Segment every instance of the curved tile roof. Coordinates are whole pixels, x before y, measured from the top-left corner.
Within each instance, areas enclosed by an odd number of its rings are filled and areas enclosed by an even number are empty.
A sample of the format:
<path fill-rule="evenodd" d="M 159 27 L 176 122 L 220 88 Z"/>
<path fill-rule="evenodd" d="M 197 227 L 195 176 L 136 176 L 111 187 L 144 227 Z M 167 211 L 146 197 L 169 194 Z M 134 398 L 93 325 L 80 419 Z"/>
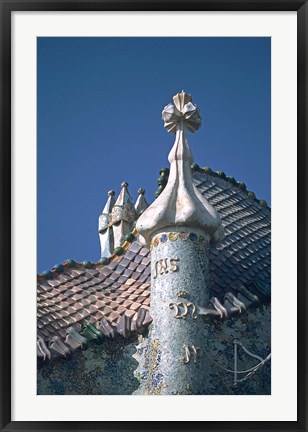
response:
<path fill-rule="evenodd" d="M 150 251 L 134 241 L 126 243 L 126 252 L 121 256 L 114 256 L 111 262 L 105 266 L 99 262 L 93 265 L 88 262 L 77 265 L 66 263 L 59 269 L 53 271 L 52 278 L 38 275 L 37 296 L 37 312 L 38 356 L 45 358 L 57 354 L 66 355 L 90 339 L 98 339 L 102 333 L 113 338 L 116 331 L 127 338 L 135 330 L 140 331 L 152 321 L 149 315 L 150 297 Z M 194 181 L 199 190 L 220 213 L 226 236 L 218 248 L 213 247 L 210 251 L 210 289 L 212 296 L 210 305 L 204 305 L 202 315 L 222 317 L 240 311 L 270 297 L 270 252 L 270 209 L 261 201 L 256 200 L 254 194 L 241 190 L 238 183 L 224 177 L 197 169 L 194 173 Z"/>

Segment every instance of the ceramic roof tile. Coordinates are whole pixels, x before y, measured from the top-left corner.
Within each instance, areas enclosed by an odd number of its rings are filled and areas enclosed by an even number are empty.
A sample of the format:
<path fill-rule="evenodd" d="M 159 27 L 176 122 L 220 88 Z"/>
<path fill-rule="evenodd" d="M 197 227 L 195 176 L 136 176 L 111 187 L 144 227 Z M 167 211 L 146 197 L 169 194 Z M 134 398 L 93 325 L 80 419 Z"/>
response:
<path fill-rule="evenodd" d="M 118 306 L 117 310 L 115 311 L 120 315 L 121 315 L 125 313 L 127 309 L 125 308 L 127 307 L 122 306 Z"/>
<path fill-rule="evenodd" d="M 137 313 L 133 310 L 126 310 L 125 315 L 127 316 L 132 317 Z"/>
<path fill-rule="evenodd" d="M 118 279 L 118 283 L 121 285 L 125 283 L 126 279 L 127 278 L 123 275 L 119 277 L 121 278 Z"/>
<path fill-rule="evenodd" d="M 116 259 L 109 263 L 109 268 L 114 269 L 118 266 L 119 260 L 121 258 L 116 258 Z"/>
<path fill-rule="evenodd" d="M 123 314 L 132 318 L 132 322 L 136 322 L 138 310 L 142 308 L 149 310 L 150 300 L 150 251 L 143 247 L 137 242 L 133 242 L 123 256 L 117 257 L 106 266 L 95 264 L 95 268 L 87 269 L 80 265 L 70 268 L 65 265 L 64 273 L 53 273 L 52 279 L 38 278 L 37 297 L 37 318 L 38 335 L 43 341 L 50 342 L 52 337 L 60 336 L 65 344 L 67 329 L 72 326 L 81 330 L 84 323 L 89 322 L 98 327 L 103 318 L 115 326 Z M 250 294 L 250 285 L 256 276 L 265 283 L 270 281 L 270 209 L 262 207 L 255 201 L 250 199 L 245 191 L 219 177 L 195 171 L 194 175 L 195 183 L 213 206 L 220 212 L 226 235 L 219 248 L 210 248 L 210 294 L 223 304 L 225 293 L 230 292 L 225 308 L 231 311 L 230 300 L 233 294 L 248 307 L 256 300 L 255 294 Z M 243 285 L 248 288 L 241 291 Z"/>
<path fill-rule="evenodd" d="M 136 254 L 137 255 L 140 251 L 142 248 L 142 247 L 138 242 L 134 242 L 131 247 L 130 250 Z"/>
<path fill-rule="evenodd" d="M 115 269 L 115 273 L 119 275 L 122 275 L 126 269 L 125 265 L 124 267 L 123 264 L 118 264 L 116 268 Z"/>
<path fill-rule="evenodd" d="M 134 262 L 138 264 L 140 264 L 143 258 L 141 255 L 136 255 L 134 258 Z"/>
<path fill-rule="evenodd" d="M 129 308 L 133 303 L 134 302 L 129 299 L 128 299 L 124 301 L 123 306 L 124 307 Z"/>
<path fill-rule="evenodd" d="M 150 262 L 150 255 L 148 250 L 148 255 L 144 257 L 142 261 L 141 260 L 141 264 L 147 266 Z"/>
<path fill-rule="evenodd" d="M 136 268 L 136 272 L 142 273 L 145 269 L 146 267 L 146 265 L 141 264 Z"/>
<path fill-rule="evenodd" d="M 138 267 L 138 263 L 134 262 L 131 262 L 129 265 L 127 270 L 129 270 L 133 271 Z"/>
<path fill-rule="evenodd" d="M 58 279 L 60 283 L 64 283 L 68 282 L 72 280 L 72 277 L 76 276 L 75 275 L 73 271 L 72 274 L 72 275 L 64 273 L 59 275 L 58 278 Z M 82 274 L 85 273 L 84 270 L 78 274 Z"/>
<path fill-rule="evenodd" d="M 132 276 L 133 272 L 133 270 L 129 268 L 125 270 L 123 275 L 128 278 L 130 278 Z M 136 267 L 135 268 L 139 265 L 135 263 L 134 263 Z"/>
<path fill-rule="evenodd" d="M 149 276 L 145 274 L 141 274 L 138 279 L 140 280 L 138 281 L 144 282 L 148 280 L 149 278 Z"/>
<path fill-rule="evenodd" d="M 148 255 L 149 254 L 149 250 L 145 248 L 142 248 L 139 253 L 139 255 L 141 255 L 143 257 Z"/>
<path fill-rule="evenodd" d="M 124 298 L 125 299 L 129 297 L 130 295 L 130 293 L 129 293 L 125 291 L 126 292 L 123 292 L 120 294 L 120 298 Z"/>
<path fill-rule="evenodd" d="M 138 280 L 140 275 L 140 273 L 136 271 L 131 274 L 131 278 L 136 279 L 134 280 Z"/>
<path fill-rule="evenodd" d="M 110 274 L 110 276 L 109 276 L 111 280 L 115 282 L 116 281 L 119 279 L 120 275 L 116 273 L 116 268 L 114 272 L 115 273 Z"/>

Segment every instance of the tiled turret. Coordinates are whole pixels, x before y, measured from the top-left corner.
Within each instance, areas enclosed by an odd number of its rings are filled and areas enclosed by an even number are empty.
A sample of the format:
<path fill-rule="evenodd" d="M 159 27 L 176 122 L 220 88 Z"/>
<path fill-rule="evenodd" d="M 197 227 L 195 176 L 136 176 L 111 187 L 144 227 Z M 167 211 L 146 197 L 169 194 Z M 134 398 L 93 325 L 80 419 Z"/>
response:
<path fill-rule="evenodd" d="M 135 210 L 133 202 L 128 190 L 128 183 L 124 181 L 121 185 L 121 190 L 119 195 L 112 210 L 111 217 L 111 221 L 113 225 L 114 238 L 114 242 L 115 248 L 120 247 L 124 240 L 124 237 L 132 231 L 133 225 L 137 218 L 137 214 Z"/>
<path fill-rule="evenodd" d="M 138 197 L 134 206 L 134 204 L 128 190 L 128 183 L 124 181 L 121 185 L 121 190 L 117 199 L 114 198 L 115 192 L 112 190 L 108 192 L 108 199 L 104 208 L 99 218 L 99 227 L 98 227 L 101 246 L 101 257 L 108 258 L 114 253 L 115 249 L 121 247 L 126 238 L 131 232 L 133 229 L 137 219 L 149 205 L 144 195 L 145 191 L 142 187 L 138 191 Z"/>
<path fill-rule="evenodd" d="M 175 134 L 175 142 L 169 154 L 170 172 L 167 184 L 159 196 L 142 214 L 137 221 L 136 228 L 139 234 L 139 241 L 151 249 L 151 314 L 153 321 L 145 364 L 150 364 L 139 393 L 160 394 L 203 394 L 207 381 L 207 366 L 203 352 L 206 340 L 205 326 L 197 311 L 209 302 L 209 243 L 219 242 L 224 236 L 220 216 L 193 184 L 191 165 L 193 160 L 186 136 L 187 131 L 194 132 L 201 126 L 201 117 L 197 106 L 192 103 L 191 96 L 182 91 L 173 97 L 174 105 L 170 104 L 165 107 L 162 114 L 167 130 Z"/>

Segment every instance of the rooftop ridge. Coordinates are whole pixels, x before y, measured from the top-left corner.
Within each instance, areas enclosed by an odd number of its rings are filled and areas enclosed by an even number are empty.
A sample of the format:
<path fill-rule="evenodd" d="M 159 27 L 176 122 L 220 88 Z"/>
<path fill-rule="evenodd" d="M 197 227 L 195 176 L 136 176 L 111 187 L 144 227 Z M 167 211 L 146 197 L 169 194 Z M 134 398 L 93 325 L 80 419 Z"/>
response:
<path fill-rule="evenodd" d="M 96 262 L 92 262 L 87 260 L 79 263 L 72 259 L 64 260 L 63 264 L 58 264 L 54 266 L 51 270 L 42 272 L 37 275 L 37 280 L 41 281 L 49 279 L 52 279 L 62 273 L 69 268 L 81 268 L 94 269 L 98 267 L 110 264 L 113 261 L 120 256 L 123 255 L 130 246 L 136 239 L 137 235 L 137 230 L 134 228 L 130 233 L 125 236 L 125 239 L 121 246 L 114 249 L 114 253 L 108 258 L 106 257 L 102 257 Z"/>
<path fill-rule="evenodd" d="M 193 163 L 191 167 L 194 172 L 204 173 L 214 177 L 217 177 L 235 186 L 242 191 L 247 193 L 247 197 L 251 200 L 254 201 L 264 208 L 271 209 L 266 200 L 261 199 L 257 198 L 255 193 L 252 191 L 248 191 L 245 183 L 243 182 L 237 181 L 234 177 L 228 176 L 222 171 L 215 171 L 208 167 L 201 167 L 197 164 Z M 169 174 L 169 168 L 162 168 L 160 171 L 160 176 L 157 181 L 159 187 L 155 193 L 155 197 L 157 198 L 163 190 L 167 182 Z"/>

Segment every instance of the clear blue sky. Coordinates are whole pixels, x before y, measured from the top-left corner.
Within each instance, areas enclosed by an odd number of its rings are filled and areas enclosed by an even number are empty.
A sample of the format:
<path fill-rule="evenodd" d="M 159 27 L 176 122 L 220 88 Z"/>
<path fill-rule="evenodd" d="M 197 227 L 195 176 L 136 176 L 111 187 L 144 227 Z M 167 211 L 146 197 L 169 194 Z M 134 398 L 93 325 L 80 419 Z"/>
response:
<path fill-rule="evenodd" d="M 153 202 L 160 168 L 169 166 L 167 158 L 174 136 L 165 130 L 161 118 L 162 108 L 172 101 L 172 96 L 183 89 L 192 95 L 194 101 L 200 107 L 203 119 L 202 127 L 194 134 L 189 134 L 190 145 L 197 164 L 221 171 L 246 183 L 248 189 L 254 191 L 257 197 L 270 201 L 270 63 L 271 59 L 270 38 L 37 38 L 38 126 L 37 144 L 38 162 L 37 170 L 38 182 L 38 273 L 47 270 L 69 258 L 79 261 L 89 260 L 96 262 L 100 257 L 100 248 L 97 230 L 97 219 L 105 203 L 108 190 L 114 189 L 118 195 L 121 181 L 128 181 L 130 193 L 135 201 L 138 187 L 145 187 L 147 201 Z"/>

